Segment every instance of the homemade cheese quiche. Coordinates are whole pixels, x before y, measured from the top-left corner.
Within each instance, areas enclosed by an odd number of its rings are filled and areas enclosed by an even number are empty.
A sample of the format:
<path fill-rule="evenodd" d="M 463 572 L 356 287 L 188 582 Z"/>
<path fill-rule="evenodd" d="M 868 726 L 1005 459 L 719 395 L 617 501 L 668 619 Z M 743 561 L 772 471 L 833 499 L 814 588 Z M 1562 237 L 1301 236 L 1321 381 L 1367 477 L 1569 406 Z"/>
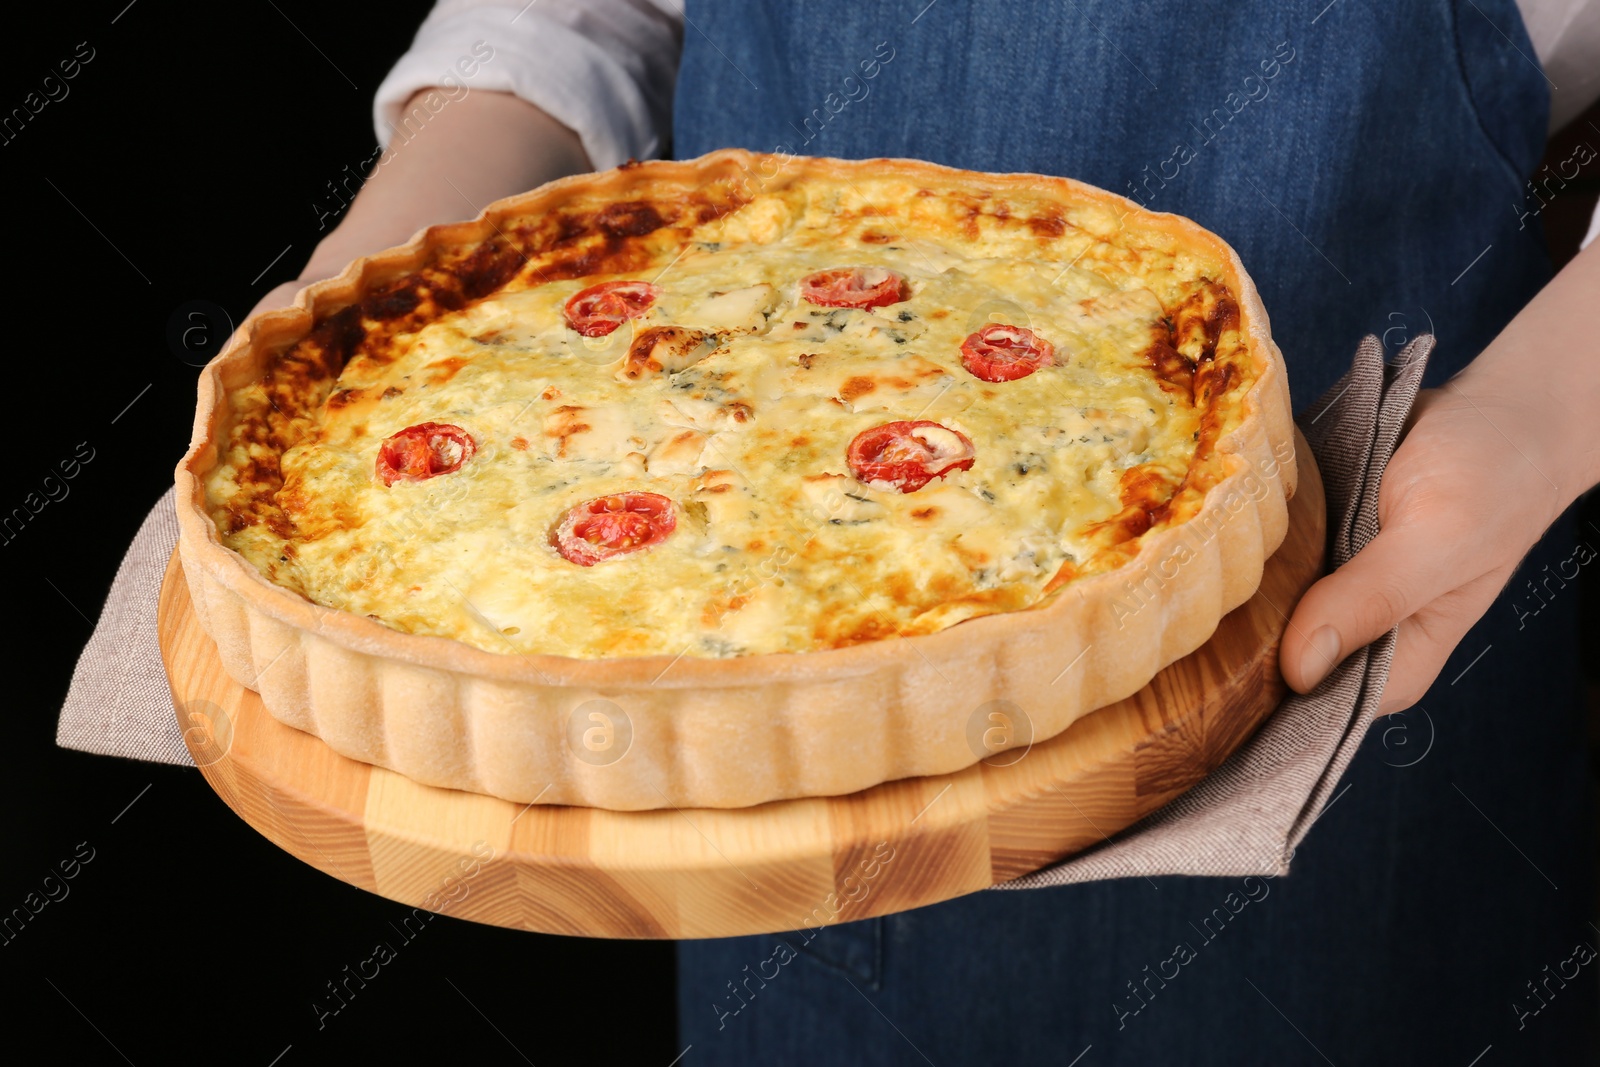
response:
<path fill-rule="evenodd" d="M 901 776 L 952 771 L 985 755 L 966 739 L 975 710 L 1006 699 L 1040 739 L 1133 690 L 1207 638 L 1223 614 L 1249 597 L 1284 532 L 1295 467 L 1285 374 L 1254 287 L 1229 247 L 1194 224 L 1066 179 L 962 172 L 915 161 L 798 159 L 728 150 L 683 163 L 647 163 L 565 180 L 491 206 L 477 222 L 438 227 L 304 291 L 294 308 L 253 317 L 203 374 L 194 441 L 178 472 L 182 557 L 196 605 L 229 670 L 285 722 L 319 734 L 337 750 L 421 780 L 513 798 L 625 808 L 741 804 L 849 791 Z"/>

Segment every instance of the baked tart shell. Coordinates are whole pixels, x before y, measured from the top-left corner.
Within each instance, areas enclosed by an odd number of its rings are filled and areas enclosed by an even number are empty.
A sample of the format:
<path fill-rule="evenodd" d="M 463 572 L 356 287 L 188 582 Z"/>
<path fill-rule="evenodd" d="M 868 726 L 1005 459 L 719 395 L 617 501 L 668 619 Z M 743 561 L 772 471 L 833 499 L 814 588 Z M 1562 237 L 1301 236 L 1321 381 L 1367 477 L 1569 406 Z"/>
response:
<path fill-rule="evenodd" d="M 763 156 L 726 149 L 691 161 L 656 163 L 567 178 L 491 205 L 474 221 L 426 228 L 402 246 L 354 261 L 338 276 L 304 288 L 292 307 L 252 315 L 200 375 L 192 441 L 176 472 L 179 552 L 195 610 L 228 672 L 285 724 L 316 735 L 341 755 L 388 768 L 421 783 L 534 802 L 629 810 L 675 807 L 740 807 L 786 798 L 845 794 L 898 778 L 954 772 L 987 755 L 971 743 L 973 720 L 991 701 L 1007 701 L 1026 714 L 1034 741 L 1054 736 L 1083 715 L 1138 692 L 1161 669 L 1204 644 L 1224 615 L 1256 593 L 1266 559 L 1285 537 L 1296 476 L 1293 423 L 1286 373 L 1259 296 L 1237 255 L 1219 238 L 1184 218 L 1148 212 L 1122 197 L 1066 178 L 968 173 L 914 160 L 788 159 L 784 173 L 825 177 L 891 173 L 949 189 L 1054 191 L 1066 202 L 1093 202 L 1131 216 L 1225 267 L 1223 282 L 1235 297 L 1255 379 L 1238 403 L 1240 416 L 1213 445 L 1226 473 L 1207 490 L 1198 515 L 1142 534 L 1136 556 L 1115 570 L 1071 581 L 1038 607 L 971 618 L 938 632 L 802 653 L 768 653 L 725 658 L 653 656 L 603 659 L 498 654 L 445 638 L 399 632 L 362 616 L 324 607 L 272 582 L 221 541 L 204 492 L 229 420 L 229 391 L 261 378 L 275 354 L 307 335 L 316 323 L 424 264 L 433 248 L 486 241 L 505 219 L 552 210 L 573 195 L 635 197 L 655 178 L 683 182 L 749 172 Z M 597 756 L 575 744 L 595 708 L 606 714 L 615 750 Z"/>

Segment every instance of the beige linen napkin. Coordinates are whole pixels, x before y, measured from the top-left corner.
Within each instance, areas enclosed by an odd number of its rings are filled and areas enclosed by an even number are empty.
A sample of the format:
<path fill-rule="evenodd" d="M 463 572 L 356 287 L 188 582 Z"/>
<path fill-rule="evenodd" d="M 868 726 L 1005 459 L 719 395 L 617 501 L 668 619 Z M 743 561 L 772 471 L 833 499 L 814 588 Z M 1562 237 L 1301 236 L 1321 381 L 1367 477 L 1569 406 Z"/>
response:
<path fill-rule="evenodd" d="M 1209 876 L 1286 874 L 1293 851 L 1316 820 L 1376 715 L 1393 655 L 1397 631 L 1392 630 L 1373 644 L 1353 653 L 1311 693 L 1287 697 L 1251 739 L 1199 784 L 1167 805 L 1095 847 L 995 888 L 1029 889 L 1114 878 L 1174 874 Z M 1418 336 L 1389 365 L 1376 335 L 1362 340 L 1350 370 L 1298 420 L 1316 458 L 1324 483 L 1327 504 L 1329 567 L 1343 565 L 1378 533 L 1377 504 L 1382 475 L 1398 443 L 1435 341 L 1431 335 Z"/>
<path fill-rule="evenodd" d="M 1110 878 L 1172 874 L 1227 876 L 1282 874 L 1289 856 L 1317 817 L 1373 718 L 1393 654 L 1394 633 L 1355 653 L 1311 694 L 1287 698 L 1246 745 L 1193 789 L 1140 822 L 1086 852 L 996 888 L 1034 888 Z M 57 744 L 70 749 L 182 765 L 194 765 L 180 732 L 157 643 L 156 607 L 162 577 L 178 536 L 173 495 L 169 489 L 144 520 L 119 569 L 97 625 L 78 662 L 58 723 Z M 1317 458 L 1327 493 L 1330 563 L 1339 566 L 1376 535 L 1378 486 L 1415 397 L 1434 339 L 1424 334 L 1407 346 L 1393 366 L 1385 363 L 1383 345 L 1372 335 L 1363 340 L 1348 373 L 1301 418 L 1301 427 Z"/>

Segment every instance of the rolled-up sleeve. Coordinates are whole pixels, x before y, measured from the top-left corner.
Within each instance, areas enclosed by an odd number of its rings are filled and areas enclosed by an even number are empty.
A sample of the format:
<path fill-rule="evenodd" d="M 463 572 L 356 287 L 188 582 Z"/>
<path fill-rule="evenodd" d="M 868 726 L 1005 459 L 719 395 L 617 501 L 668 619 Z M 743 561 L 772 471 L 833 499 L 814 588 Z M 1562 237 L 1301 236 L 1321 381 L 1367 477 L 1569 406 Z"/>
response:
<path fill-rule="evenodd" d="M 669 140 L 672 99 L 682 41 L 682 0 L 440 0 L 420 27 L 412 45 L 378 87 L 373 105 L 378 143 L 388 145 L 402 122 L 402 108 L 418 90 L 441 86 L 446 95 L 466 89 L 510 92 L 538 107 L 577 133 L 594 167 L 602 170 L 631 159 L 659 157 Z"/>

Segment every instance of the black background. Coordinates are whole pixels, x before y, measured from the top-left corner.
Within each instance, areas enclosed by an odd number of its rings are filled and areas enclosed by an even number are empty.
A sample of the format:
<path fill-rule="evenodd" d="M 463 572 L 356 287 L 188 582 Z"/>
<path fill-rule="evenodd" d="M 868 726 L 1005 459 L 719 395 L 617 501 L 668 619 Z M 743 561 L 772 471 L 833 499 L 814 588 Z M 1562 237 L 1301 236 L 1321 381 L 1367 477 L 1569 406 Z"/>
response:
<path fill-rule="evenodd" d="M 269 288 L 295 276 L 319 237 L 318 212 L 328 185 L 373 156 L 372 94 L 431 6 L 426 0 L 337 6 L 292 0 L 99 1 L 8 6 L 0 71 L 0 115 L 8 114 L 76 52 L 94 57 L 0 151 L 8 236 L 9 322 L 0 345 L 9 391 L 0 514 L 10 513 L 85 441 L 95 458 L 0 550 L 7 627 L 0 805 L 0 914 L 8 914 L 85 841 L 95 856 L 0 952 L 7 1045 L 47 1042 L 52 1061 L 84 1064 L 213 1062 L 291 1066 L 389 1056 L 400 1062 L 669 1063 L 676 1056 L 670 944 L 602 942 L 519 933 L 438 916 L 407 944 L 390 929 L 409 909 L 338 882 L 278 850 L 230 812 L 195 771 L 64 751 L 53 744 L 56 713 L 123 551 L 187 445 L 197 369 L 167 342 L 169 319 L 189 301 L 209 301 L 237 322 Z M 397 958 L 320 1030 L 312 1003 L 381 941 L 399 942 Z"/>

